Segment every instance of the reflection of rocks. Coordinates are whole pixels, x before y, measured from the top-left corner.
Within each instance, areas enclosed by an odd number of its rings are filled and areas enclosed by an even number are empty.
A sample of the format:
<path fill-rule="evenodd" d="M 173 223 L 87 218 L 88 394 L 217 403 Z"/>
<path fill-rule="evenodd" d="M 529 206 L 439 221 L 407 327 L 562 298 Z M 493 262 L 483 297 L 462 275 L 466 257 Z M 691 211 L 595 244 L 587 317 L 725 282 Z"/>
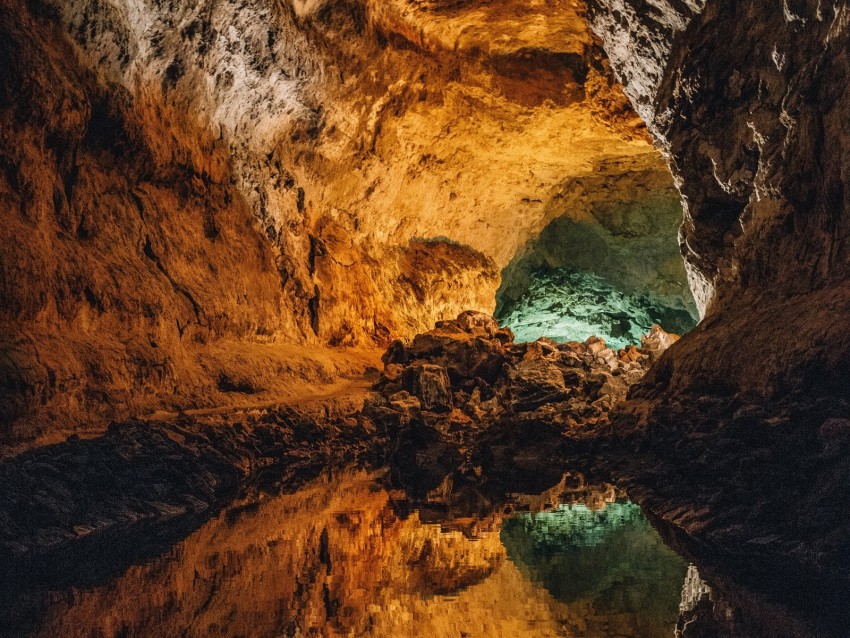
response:
<path fill-rule="evenodd" d="M 34 450 L 0 462 L 0 562 L 32 559 L 44 555 L 55 562 L 57 554 L 65 554 L 70 543 L 94 543 L 117 536 L 121 541 L 119 549 L 130 561 L 137 557 L 135 538 L 141 538 L 140 547 L 153 543 L 168 530 L 192 528 L 233 497 L 236 492 L 261 472 L 284 466 L 287 472 L 310 475 L 310 468 L 321 468 L 332 462 L 348 462 L 368 452 L 374 444 L 375 428 L 364 416 L 325 415 L 321 422 L 307 414 L 280 407 L 218 417 L 183 418 L 171 423 L 135 422 L 113 425 L 105 436 L 87 441 L 72 437 L 67 442 Z"/>
<path fill-rule="evenodd" d="M 588 625 L 593 625 L 593 615 L 605 615 L 609 636 L 670 637 L 676 621 L 682 584 L 686 570 L 684 560 L 667 547 L 636 504 L 618 501 L 594 510 L 581 503 L 561 506 L 545 512 L 518 515 L 503 522 L 502 537 L 509 558 L 535 581 L 541 583 L 558 600 L 568 604 L 580 603 L 588 608 Z"/>
<path fill-rule="evenodd" d="M 653 385 L 666 373 L 672 357 L 664 356 L 653 369 L 652 377 L 630 396 L 622 416 L 611 427 L 629 452 L 604 462 L 613 473 L 614 480 L 657 517 L 714 550 L 723 561 L 740 573 L 745 584 L 765 592 L 768 597 L 802 608 L 825 609 L 823 623 L 836 627 L 845 626 L 850 614 L 846 601 L 850 591 L 850 547 L 847 478 L 850 473 L 850 459 L 843 451 L 842 428 L 833 426 L 847 416 L 847 399 L 816 401 L 797 395 L 784 396 L 771 405 L 753 397 L 717 389 L 720 396 L 703 396 L 696 400 L 690 393 L 663 403 L 650 412 L 640 401 L 655 392 Z"/>
<path fill-rule="evenodd" d="M 291 493 L 257 495 L 236 504 L 176 545 L 166 556 L 131 568 L 109 583 L 73 592 L 37 596 L 8 610 L 0 635 L 81 638 L 94 635 L 217 637 L 245 635 L 257 638 L 288 636 L 367 636 L 394 638 L 402 636 L 540 638 L 566 634 L 591 638 L 607 638 L 606 625 L 620 627 L 622 636 L 637 636 L 628 629 L 628 619 L 600 607 L 591 611 L 585 600 L 561 602 L 508 559 L 500 539 L 501 515 L 495 514 L 476 527 L 470 519 L 456 521 L 473 533 L 451 529 L 452 520 L 428 525 L 417 512 L 398 514 L 409 507 L 403 494 L 385 490 L 372 474 L 348 471 L 332 476 L 324 476 Z M 576 497 L 588 496 L 588 505 L 609 496 L 607 485 L 598 496 L 590 484 L 565 488 Z"/>
<path fill-rule="evenodd" d="M 675 634 L 676 638 L 709 638 L 716 635 L 708 625 L 713 622 L 714 603 L 711 596 L 711 589 L 701 578 L 696 567 L 692 563 L 688 568 L 682 591 L 682 596 Z"/>

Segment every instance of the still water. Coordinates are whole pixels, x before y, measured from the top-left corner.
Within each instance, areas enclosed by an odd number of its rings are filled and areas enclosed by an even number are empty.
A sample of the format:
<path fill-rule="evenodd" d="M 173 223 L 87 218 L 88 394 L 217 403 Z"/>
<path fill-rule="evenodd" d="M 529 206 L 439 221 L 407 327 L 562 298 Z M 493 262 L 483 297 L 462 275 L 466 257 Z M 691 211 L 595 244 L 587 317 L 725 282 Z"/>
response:
<path fill-rule="evenodd" d="M 466 514 L 434 502 L 412 503 L 402 491 L 389 488 L 385 473 L 349 470 L 316 479 L 292 493 L 258 492 L 228 508 L 157 557 L 129 566 L 100 583 L 23 593 L 6 610 L 5 635 L 52 637 L 264 637 L 297 636 L 463 637 L 571 636 L 586 638 L 671 638 L 679 617 L 689 565 L 665 545 L 639 508 L 610 486 L 560 485 L 541 496 L 517 496 L 494 507 L 495 513 Z M 109 563 L 107 553 L 90 559 Z"/>

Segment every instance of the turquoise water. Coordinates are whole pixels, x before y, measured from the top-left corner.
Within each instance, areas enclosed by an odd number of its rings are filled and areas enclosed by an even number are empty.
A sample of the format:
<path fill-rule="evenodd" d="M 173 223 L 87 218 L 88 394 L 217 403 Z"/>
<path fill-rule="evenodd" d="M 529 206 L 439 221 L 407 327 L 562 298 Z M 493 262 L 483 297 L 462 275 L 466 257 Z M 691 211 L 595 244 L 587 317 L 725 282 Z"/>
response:
<path fill-rule="evenodd" d="M 670 332 L 682 334 L 694 328 L 695 320 L 686 310 L 669 307 L 649 294 L 625 294 L 595 274 L 562 268 L 535 272 L 529 287 L 520 299 L 498 312 L 499 321 L 513 330 L 518 341 L 533 341 L 541 337 L 547 337 L 559 342 L 582 341 L 593 335 L 603 338 L 615 350 L 630 344 L 639 345 L 641 336 L 647 333 L 652 325 L 657 323 Z"/>
<path fill-rule="evenodd" d="M 593 510 L 582 504 L 562 505 L 551 511 L 533 514 L 520 514 L 505 520 L 501 532 L 501 539 L 509 557 L 527 577 L 545 587 L 556 600 L 583 610 L 584 618 L 606 618 L 608 623 L 615 619 L 629 630 L 627 635 L 648 638 L 671 636 L 677 621 L 687 567 L 687 562 L 665 545 L 637 504 L 624 501 L 607 504 L 604 508 Z M 612 629 L 611 635 L 621 635 Z"/>

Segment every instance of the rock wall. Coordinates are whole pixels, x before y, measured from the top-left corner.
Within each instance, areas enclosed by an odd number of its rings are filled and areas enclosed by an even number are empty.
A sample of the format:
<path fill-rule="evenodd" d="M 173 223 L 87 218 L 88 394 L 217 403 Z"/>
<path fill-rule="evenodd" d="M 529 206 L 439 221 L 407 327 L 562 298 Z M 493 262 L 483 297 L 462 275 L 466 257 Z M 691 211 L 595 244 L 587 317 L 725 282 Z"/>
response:
<path fill-rule="evenodd" d="M 541 281 L 559 281 L 557 270 L 565 269 L 578 274 L 592 274 L 623 295 L 648 297 L 665 312 L 642 327 L 629 343 L 636 344 L 653 323 L 661 323 L 664 328 L 678 333 L 690 330 L 696 322 L 697 312 L 676 238 L 682 218 L 680 197 L 667 170 L 649 169 L 628 172 L 618 177 L 592 176 L 575 182 L 564 202 L 565 214 L 554 218 L 532 239 L 520 249 L 502 273 L 502 282 L 497 295 L 496 316 L 514 326 L 509 320 L 515 308 L 530 305 L 529 316 L 540 310 L 542 315 L 566 318 L 572 313 L 581 316 L 593 311 L 615 315 L 622 313 L 614 298 L 583 290 L 572 282 L 559 293 L 542 283 L 543 294 L 539 304 L 531 304 L 527 294 Z M 601 319 L 598 327 L 585 329 L 571 337 L 582 340 L 591 334 L 608 339 L 618 331 L 606 327 Z M 548 313 L 553 304 L 565 304 L 584 293 L 591 298 L 591 310 L 576 300 L 575 306 Z M 622 318 L 633 325 L 638 323 L 633 311 Z M 557 338 L 558 333 L 542 331 L 534 335 Z M 542 324 L 550 324 L 557 319 L 542 319 Z M 522 332 L 517 328 L 518 341 Z"/>
<path fill-rule="evenodd" d="M 682 193 L 687 215 L 681 240 L 695 289 L 705 310 L 726 308 L 743 292 L 791 295 L 835 285 L 847 277 L 846 214 L 849 197 L 842 177 L 846 167 L 847 126 L 842 115 L 847 104 L 847 7 L 845 3 L 794 2 L 770 7 L 724 6 L 711 2 L 675 3 L 614 2 L 592 1 L 592 24 L 603 40 L 628 93 L 663 149 Z"/>
<path fill-rule="evenodd" d="M 787 1 L 782 3 L 672 2 L 631 0 L 592 0 L 591 19 L 628 94 L 664 152 L 683 197 L 686 215 L 680 238 L 694 292 L 707 317 L 698 328 L 672 347 L 635 390 L 619 424 L 619 436 L 639 438 L 638 448 L 654 457 L 645 470 L 629 469 L 642 496 L 664 517 L 693 535 L 727 549 L 747 547 L 788 558 L 785 574 L 776 581 L 788 583 L 794 568 L 824 570 L 840 577 L 835 591 L 847 591 L 847 502 L 839 486 L 847 477 L 847 373 L 850 345 L 845 325 L 850 312 L 848 149 L 850 7 L 844 2 Z"/>
<path fill-rule="evenodd" d="M 363 356 L 323 354 L 316 347 L 374 348 L 394 337 L 414 335 L 467 308 L 492 311 L 500 270 L 523 244 L 563 210 L 564 193 L 589 175 L 616 176 L 664 166 L 613 77 L 579 2 L 454 3 L 368 0 L 203 2 L 4 0 L 0 74 L 1 161 L 0 313 L 3 329 L 1 436 L 22 440 L 90 428 L 146 411 L 274 401 L 363 368 Z"/>

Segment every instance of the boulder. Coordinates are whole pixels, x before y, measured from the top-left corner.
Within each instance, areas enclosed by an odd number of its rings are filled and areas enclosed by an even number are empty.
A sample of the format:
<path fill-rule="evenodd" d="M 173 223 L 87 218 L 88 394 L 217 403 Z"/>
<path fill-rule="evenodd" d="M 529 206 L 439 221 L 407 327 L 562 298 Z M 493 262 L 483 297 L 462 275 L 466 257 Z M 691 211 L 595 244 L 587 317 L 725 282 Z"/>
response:
<path fill-rule="evenodd" d="M 649 333 L 645 335 L 641 338 L 641 352 L 649 356 L 650 363 L 654 363 L 661 355 L 665 351 L 674 343 L 680 339 L 679 336 L 665 331 L 659 325 L 655 324 L 651 328 Z"/>
<path fill-rule="evenodd" d="M 640 358 L 641 354 L 637 347 L 633 345 L 628 345 L 625 349 L 621 349 L 618 353 L 618 357 L 622 363 L 627 363 L 636 362 Z"/>
<path fill-rule="evenodd" d="M 607 348 L 605 341 L 599 337 L 591 336 L 585 341 L 584 345 L 586 350 L 590 353 L 594 355 L 598 354 Z"/>
<path fill-rule="evenodd" d="M 453 407 L 452 388 L 446 369 L 438 365 L 423 363 L 406 368 L 403 374 L 403 382 L 404 388 L 419 400 L 423 410 L 438 412 L 449 412 Z"/>
<path fill-rule="evenodd" d="M 388 397 L 388 403 L 391 408 L 399 412 L 408 413 L 415 411 L 420 410 L 422 406 L 419 398 L 410 394 L 409 392 L 403 390 Z"/>
<path fill-rule="evenodd" d="M 568 396 L 563 374 L 555 364 L 544 358 L 526 359 L 521 361 L 513 368 L 508 371 L 508 378 L 510 385 L 510 404 L 513 411 L 518 412 L 532 411 L 547 403 L 556 403 L 567 400 Z"/>
<path fill-rule="evenodd" d="M 492 316 L 476 311 L 465 311 L 459 315 L 455 321 L 459 327 L 468 332 L 474 334 L 483 334 L 489 337 L 493 337 L 499 329 L 498 323 Z"/>
<path fill-rule="evenodd" d="M 408 362 L 410 358 L 410 356 L 404 343 L 399 340 L 394 340 L 387 350 L 382 356 L 382 360 L 385 365 L 394 364 L 404 364 Z"/>

